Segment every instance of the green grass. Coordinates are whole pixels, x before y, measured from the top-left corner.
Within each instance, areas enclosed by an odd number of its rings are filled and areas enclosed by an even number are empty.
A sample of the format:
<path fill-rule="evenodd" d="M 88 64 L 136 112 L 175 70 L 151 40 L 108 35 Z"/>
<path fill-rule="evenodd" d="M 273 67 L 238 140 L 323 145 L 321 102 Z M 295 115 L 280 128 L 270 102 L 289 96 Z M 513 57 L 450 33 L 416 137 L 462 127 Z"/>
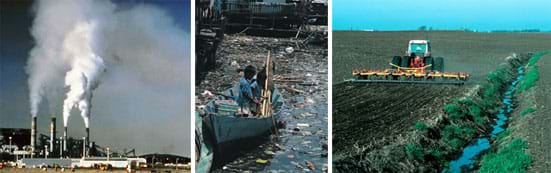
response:
<path fill-rule="evenodd" d="M 499 106 L 502 93 L 515 76 L 509 72 L 513 69 L 506 65 L 500 65 L 497 69 L 491 72 L 487 76 L 487 83 L 483 85 L 480 91 L 481 98 L 477 99 L 463 98 L 453 99 L 453 102 L 445 105 L 443 109 L 450 121 L 441 128 L 441 137 L 437 146 L 429 146 L 413 144 L 409 144 L 405 146 L 405 150 L 409 158 L 420 160 L 424 160 L 425 156 L 433 156 L 444 161 L 440 166 L 445 166 L 445 157 L 458 152 L 479 133 L 474 129 L 488 125 L 487 119 L 494 115 L 495 108 Z M 526 168 L 531 162 L 531 157 L 523 151 L 527 148 L 526 142 L 521 139 L 512 139 L 508 138 L 512 131 L 508 129 L 496 138 L 498 145 L 503 146 L 496 152 L 486 154 L 483 158 L 482 167 L 478 172 L 525 172 Z M 533 87 L 539 78 L 538 70 L 537 66 L 533 66 L 526 74 L 524 79 L 518 86 L 524 90 Z M 418 122 L 414 126 L 415 129 L 422 132 L 426 132 L 428 128 L 426 123 Z M 536 110 L 533 108 L 528 108 L 520 113 L 524 115 Z M 537 54 L 531 59 L 534 64 L 541 55 Z"/>
<path fill-rule="evenodd" d="M 444 106 L 444 110 L 445 110 L 449 117 L 452 121 L 459 121 L 463 114 L 461 111 L 461 109 L 458 104 L 452 103 L 450 103 Z"/>
<path fill-rule="evenodd" d="M 414 126 L 415 129 L 421 132 L 426 132 L 428 128 L 428 126 L 423 122 L 417 122 Z"/>
<path fill-rule="evenodd" d="M 462 127 L 455 125 L 446 125 L 442 133 L 444 138 L 450 139 L 455 136 L 458 137 L 469 137 L 475 133 L 474 129 L 466 127 Z"/>
<path fill-rule="evenodd" d="M 531 164 L 532 160 L 531 156 L 524 152 L 527 147 L 526 141 L 517 138 L 512 140 L 507 144 L 499 149 L 497 153 L 489 153 L 484 156 L 481 163 L 481 167 L 479 173 L 509 172 L 514 173 L 521 173 L 526 172 L 526 168 Z"/>
<path fill-rule="evenodd" d="M 551 51 L 546 51 L 542 52 L 534 53 L 527 63 L 527 67 L 531 69 L 526 73 L 525 77 L 521 83 L 520 82 L 519 87 L 518 92 L 520 93 L 529 89 L 532 88 L 539 79 L 539 74 L 538 67 L 536 64 L 542 56 L 551 53 Z"/>
<path fill-rule="evenodd" d="M 458 150 L 467 143 L 467 141 L 471 139 L 474 135 L 476 131 L 474 129 L 467 127 L 463 127 L 456 125 L 446 125 L 443 130 L 442 133 L 443 139 L 442 137 L 443 142 L 451 146 L 453 151 L 457 151 Z"/>
<path fill-rule="evenodd" d="M 407 144 L 405 147 L 406 152 L 409 158 L 413 159 L 417 159 L 419 160 L 423 159 L 425 155 L 424 150 L 423 148 L 417 145 L 413 144 Z"/>
<path fill-rule="evenodd" d="M 482 159 L 481 166 L 478 172 L 482 173 L 497 172 L 505 172 L 522 173 L 526 172 L 527 167 L 531 164 L 532 160 L 531 156 L 524 151 L 528 146 L 526 141 L 520 138 L 513 139 L 507 142 L 507 137 L 511 134 L 511 130 L 508 129 L 496 138 L 497 142 L 500 147 L 497 152 L 492 152 L 485 155 Z M 539 52 L 532 55 L 527 64 L 528 71 L 519 85 L 518 92 L 520 93 L 533 87 L 539 79 L 538 67 L 536 64 L 541 57 L 546 54 L 551 53 L 551 51 L 544 52 Z M 529 113 L 537 111 L 534 107 L 529 107 L 520 112 L 521 116 L 524 116 Z M 488 76 L 492 78 L 497 76 Z M 489 93 L 494 91 L 488 91 Z"/>
<path fill-rule="evenodd" d="M 485 122 L 482 116 L 482 109 L 479 107 L 475 105 L 471 105 L 470 107 L 469 105 L 469 113 L 472 117 L 475 122 L 481 125 L 484 125 L 485 123 Z"/>
<path fill-rule="evenodd" d="M 535 112 L 537 110 L 535 108 L 531 107 L 524 109 L 521 113 L 521 114 L 519 115 L 524 116 L 529 113 Z"/>
<path fill-rule="evenodd" d="M 512 80 L 512 77 L 508 72 L 509 69 L 505 66 L 500 65 L 497 69 L 488 73 L 487 78 L 488 83 L 484 84 L 482 88 L 481 87 L 482 93 L 482 95 L 480 103 L 483 107 L 488 108 L 493 108 L 497 106 L 501 93 L 506 85 L 505 84 Z"/>
<path fill-rule="evenodd" d="M 530 59 L 529 60 L 527 64 L 527 66 L 532 66 L 537 63 L 542 56 L 547 54 L 551 53 L 551 51 L 546 51 L 542 52 L 534 53 Z"/>
<path fill-rule="evenodd" d="M 538 68 L 537 66 L 533 66 L 527 73 L 525 76 L 525 77 L 521 83 L 520 83 L 518 91 L 520 93 L 529 89 L 532 88 L 539 79 L 539 75 Z"/>
<path fill-rule="evenodd" d="M 504 131 L 496 137 L 496 141 L 499 143 L 505 142 L 504 141 L 506 138 L 507 137 L 511 134 L 511 130 L 509 129 L 508 129 Z"/>
<path fill-rule="evenodd" d="M 436 159 L 441 160 L 443 158 L 443 154 L 441 150 L 437 149 L 430 149 L 429 152 L 429 154 L 435 157 Z"/>

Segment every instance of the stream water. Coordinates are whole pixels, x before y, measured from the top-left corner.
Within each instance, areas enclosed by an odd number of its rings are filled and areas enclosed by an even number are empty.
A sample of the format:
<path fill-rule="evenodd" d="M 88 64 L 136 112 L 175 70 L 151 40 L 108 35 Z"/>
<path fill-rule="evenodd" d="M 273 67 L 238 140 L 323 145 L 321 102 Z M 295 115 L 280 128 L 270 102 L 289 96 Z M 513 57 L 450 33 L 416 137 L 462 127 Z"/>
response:
<path fill-rule="evenodd" d="M 462 155 L 457 159 L 450 162 L 450 169 L 443 172 L 454 173 L 460 173 L 464 169 L 469 170 L 473 169 L 476 160 L 482 152 L 487 151 L 491 147 L 490 143 L 490 139 L 496 137 L 497 135 L 505 130 L 503 126 L 505 125 L 508 119 L 508 114 L 513 111 L 512 98 L 514 93 L 516 89 L 516 85 L 524 78 L 524 68 L 522 67 L 517 68 L 518 75 L 516 79 L 512 82 L 508 89 L 504 94 L 505 95 L 502 101 L 505 105 L 505 107 L 500 108 L 498 113 L 496 122 L 492 126 L 492 131 L 489 137 L 481 137 L 476 140 L 476 142 L 464 148 Z"/>

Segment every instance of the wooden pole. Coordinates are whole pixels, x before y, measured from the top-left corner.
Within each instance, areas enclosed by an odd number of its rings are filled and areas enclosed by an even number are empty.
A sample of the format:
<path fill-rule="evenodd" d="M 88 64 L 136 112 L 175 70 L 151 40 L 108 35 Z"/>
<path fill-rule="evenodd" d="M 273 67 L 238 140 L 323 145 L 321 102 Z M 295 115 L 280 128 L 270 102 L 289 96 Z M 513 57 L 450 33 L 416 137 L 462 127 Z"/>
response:
<path fill-rule="evenodd" d="M 266 77 L 264 89 L 263 94 L 262 93 L 263 97 L 262 111 L 261 113 L 263 117 L 266 117 L 271 116 L 273 125 L 274 125 L 275 130 L 274 131 L 275 135 L 278 136 L 277 124 L 275 118 L 272 114 L 271 105 L 271 99 L 272 95 L 270 86 L 272 86 L 271 81 L 273 78 L 269 76 L 274 72 L 271 72 L 272 67 L 271 66 L 271 61 L 270 52 L 269 50 L 268 55 L 266 61 Z"/>
<path fill-rule="evenodd" d="M 270 91 L 269 87 L 268 89 L 269 83 L 269 78 L 270 72 L 269 74 L 270 64 L 270 51 L 268 51 L 268 54 L 265 67 L 266 69 L 266 76 L 264 90 L 262 95 L 263 101 L 261 109 L 261 115 L 264 116 L 269 116 L 267 111 L 268 103 L 270 99 L 268 98 L 268 94 Z"/>

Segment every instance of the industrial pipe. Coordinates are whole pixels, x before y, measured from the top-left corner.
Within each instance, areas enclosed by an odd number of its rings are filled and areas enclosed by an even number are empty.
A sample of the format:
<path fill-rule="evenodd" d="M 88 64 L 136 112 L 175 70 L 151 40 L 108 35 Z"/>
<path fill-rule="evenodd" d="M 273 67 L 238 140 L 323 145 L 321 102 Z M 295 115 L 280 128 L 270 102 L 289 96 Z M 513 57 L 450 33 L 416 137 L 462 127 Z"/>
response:
<path fill-rule="evenodd" d="M 54 143 L 55 145 L 56 135 L 56 118 L 54 117 L 51 118 L 50 131 L 50 146 L 49 151 L 53 153 L 55 148 L 55 147 Z"/>
<path fill-rule="evenodd" d="M 35 149 L 36 143 L 36 137 L 37 121 L 37 117 L 33 117 L 32 119 L 31 136 L 31 158 L 35 157 L 34 156 Z"/>

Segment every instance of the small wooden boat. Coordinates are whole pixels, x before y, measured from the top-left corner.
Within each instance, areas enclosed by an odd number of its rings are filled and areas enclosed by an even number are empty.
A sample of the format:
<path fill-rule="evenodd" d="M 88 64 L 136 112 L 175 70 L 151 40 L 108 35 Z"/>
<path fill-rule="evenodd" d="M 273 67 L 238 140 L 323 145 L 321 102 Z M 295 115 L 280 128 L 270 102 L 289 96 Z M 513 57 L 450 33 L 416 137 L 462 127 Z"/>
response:
<path fill-rule="evenodd" d="M 238 114 L 230 115 L 223 115 L 218 113 L 215 102 L 218 99 L 228 99 L 228 97 L 232 97 L 233 99 L 238 100 L 240 90 L 238 84 L 225 92 L 223 96 L 219 96 L 214 100 L 208 103 L 205 108 L 204 125 L 206 125 L 211 132 L 217 149 L 221 150 L 225 149 L 223 145 L 239 142 L 239 140 L 258 137 L 264 135 L 270 134 L 271 130 L 276 127 L 274 122 L 279 118 L 281 108 L 283 104 L 283 99 L 277 89 L 275 88 L 271 98 L 272 100 L 272 107 L 273 113 L 269 116 L 243 116 Z"/>
<path fill-rule="evenodd" d="M 249 140 L 261 139 L 268 136 L 272 130 L 277 134 L 277 123 L 280 116 L 283 105 L 283 98 L 280 92 L 274 87 L 272 82 L 273 74 L 273 63 L 270 59 L 270 52 L 268 52 L 265 68 L 256 77 L 263 76 L 261 84 L 263 88 L 271 88 L 263 91 L 261 95 L 263 99 L 258 115 L 249 115 L 238 109 L 244 105 L 239 105 L 234 101 L 240 100 L 239 96 L 241 92 L 239 84 L 235 85 L 223 93 L 216 95 L 213 100 L 207 103 L 199 116 L 196 117 L 196 125 L 200 128 L 195 130 L 200 139 L 196 139 L 196 152 L 200 152 L 196 172 L 208 172 L 215 163 L 213 158 L 220 158 L 229 154 L 236 154 L 238 150 L 245 146 L 250 146 Z"/>
<path fill-rule="evenodd" d="M 283 99 L 281 94 L 275 87 L 271 95 L 271 108 L 272 112 L 270 116 L 245 116 L 238 113 L 230 114 L 221 111 L 215 101 L 226 100 L 238 100 L 240 90 L 239 85 L 235 86 L 227 90 L 222 94 L 217 95 L 214 99 L 206 104 L 202 114 L 196 117 L 196 121 L 201 121 L 196 123 L 196 136 L 200 138 L 195 140 L 201 142 L 196 144 L 196 150 L 199 145 L 198 153 L 200 151 L 200 157 L 197 165 L 196 172 L 208 172 L 213 163 L 213 155 L 239 150 L 239 146 L 243 146 L 243 141 L 259 139 L 269 136 L 272 130 L 276 128 L 276 123 L 281 113 L 281 109 L 283 105 Z"/>

